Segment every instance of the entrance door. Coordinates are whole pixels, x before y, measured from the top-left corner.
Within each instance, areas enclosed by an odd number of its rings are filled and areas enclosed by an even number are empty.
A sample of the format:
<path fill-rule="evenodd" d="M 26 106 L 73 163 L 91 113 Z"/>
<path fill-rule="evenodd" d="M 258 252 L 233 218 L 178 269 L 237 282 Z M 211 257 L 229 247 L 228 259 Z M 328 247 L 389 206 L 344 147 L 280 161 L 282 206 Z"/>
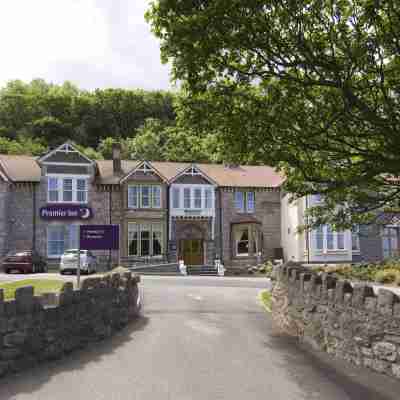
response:
<path fill-rule="evenodd" d="M 203 250 L 203 240 L 199 239 L 192 239 L 188 240 L 181 240 L 181 254 L 186 265 L 203 265 L 204 261 Z"/>

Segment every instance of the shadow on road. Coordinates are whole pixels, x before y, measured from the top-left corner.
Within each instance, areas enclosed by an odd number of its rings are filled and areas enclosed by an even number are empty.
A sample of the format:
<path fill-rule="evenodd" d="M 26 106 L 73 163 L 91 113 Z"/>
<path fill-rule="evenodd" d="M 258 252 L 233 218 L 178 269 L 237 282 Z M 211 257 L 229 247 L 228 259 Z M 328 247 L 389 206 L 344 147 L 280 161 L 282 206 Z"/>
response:
<path fill-rule="evenodd" d="M 325 380 L 334 383 L 344 391 L 350 399 L 375 400 L 389 400 L 398 399 L 400 387 L 400 383 L 393 378 L 381 375 L 361 367 L 357 367 L 342 360 L 334 358 L 325 353 L 314 351 L 305 345 L 299 344 L 298 340 L 287 336 L 283 334 L 275 333 L 268 342 L 264 343 L 266 347 L 280 351 L 282 355 L 284 362 L 283 366 L 291 377 L 305 390 L 309 393 L 319 391 L 318 383 L 314 385 L 310 379 L 310 372 L 317 376 L 321 377 Z"/>
<path fill-rule="evenodd" d="M 103 357 L 114 352 L 117 348 L 134 339 L 133 336 L 135 332 L 143 330 L 149 322 L 148 318 L 144 316 L 140 317 L 125 327 L 111 338 L 89 344 L 85 349 L 77 350 L 59 360 L 39 364 L 33 369 L 27 370 L 17 374 L 11 374 L 0 380 L 0 399 L 3 400 L 14 398 L 19 394 L 31 394 L 38 390 L 54 376 L 61 373 L 71 371 L 78 371 L 82 369 L 89 363 L 94 363 L 101 362 Z"/>

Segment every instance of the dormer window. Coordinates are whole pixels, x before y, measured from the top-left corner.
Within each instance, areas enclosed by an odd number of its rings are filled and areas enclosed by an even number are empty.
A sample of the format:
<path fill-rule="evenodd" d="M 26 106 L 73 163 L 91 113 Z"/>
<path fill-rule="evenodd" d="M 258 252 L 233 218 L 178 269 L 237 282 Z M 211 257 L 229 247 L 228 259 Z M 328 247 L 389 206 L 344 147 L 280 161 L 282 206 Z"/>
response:
<path fill-rule="evenodd" d="M 48 189 L 47 200 L 50 203 L 87 203 L 88 199 L 88 185 L 86 177 L 62 176 L 47 176 Z"/>

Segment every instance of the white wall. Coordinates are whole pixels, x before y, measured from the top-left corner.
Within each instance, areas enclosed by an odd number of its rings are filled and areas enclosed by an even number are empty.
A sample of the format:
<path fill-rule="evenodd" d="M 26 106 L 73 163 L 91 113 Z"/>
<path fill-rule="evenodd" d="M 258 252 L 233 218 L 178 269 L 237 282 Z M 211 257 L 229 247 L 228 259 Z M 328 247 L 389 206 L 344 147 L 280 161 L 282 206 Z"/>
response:
<path fill-rule="evenodd" d="M 313 205 L 313 199 L 309 197 L 307 205 L 305 198 L 299 199 L 293 202 L 289 202 L 290 194 L 286 194 L 281 199 L 281 221 L 282 245 L 285 261 L 293 260 L 293 261 L 322 263 L 333 262 L 348 262 L 352 260 L 352 238 L 350 229 L 344 232 L 345 250 L 317 250 L 315 237 L 313 233 L 309 232 L 297 233 L 298 227 L 304 223 L 304 215 L 306 207 Z M 309 246 L 310 253 L 308 257 L 307 250 Z M 307 245 L 307 234 L 309 239 Z"/>

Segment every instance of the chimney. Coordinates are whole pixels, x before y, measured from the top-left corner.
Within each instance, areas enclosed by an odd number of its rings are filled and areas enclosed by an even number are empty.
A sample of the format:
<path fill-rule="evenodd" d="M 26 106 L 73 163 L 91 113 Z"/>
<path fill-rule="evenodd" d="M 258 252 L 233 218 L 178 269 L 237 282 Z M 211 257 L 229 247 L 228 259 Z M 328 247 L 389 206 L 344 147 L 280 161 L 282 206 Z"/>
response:
<path fill-rule="evenodd" d="M 113 143 L 112 148 L 113 168 L 113 169 L 114 174 L 120 174 L 122 173 L 121 160 L 121 147 L 120 143 Z"/>

